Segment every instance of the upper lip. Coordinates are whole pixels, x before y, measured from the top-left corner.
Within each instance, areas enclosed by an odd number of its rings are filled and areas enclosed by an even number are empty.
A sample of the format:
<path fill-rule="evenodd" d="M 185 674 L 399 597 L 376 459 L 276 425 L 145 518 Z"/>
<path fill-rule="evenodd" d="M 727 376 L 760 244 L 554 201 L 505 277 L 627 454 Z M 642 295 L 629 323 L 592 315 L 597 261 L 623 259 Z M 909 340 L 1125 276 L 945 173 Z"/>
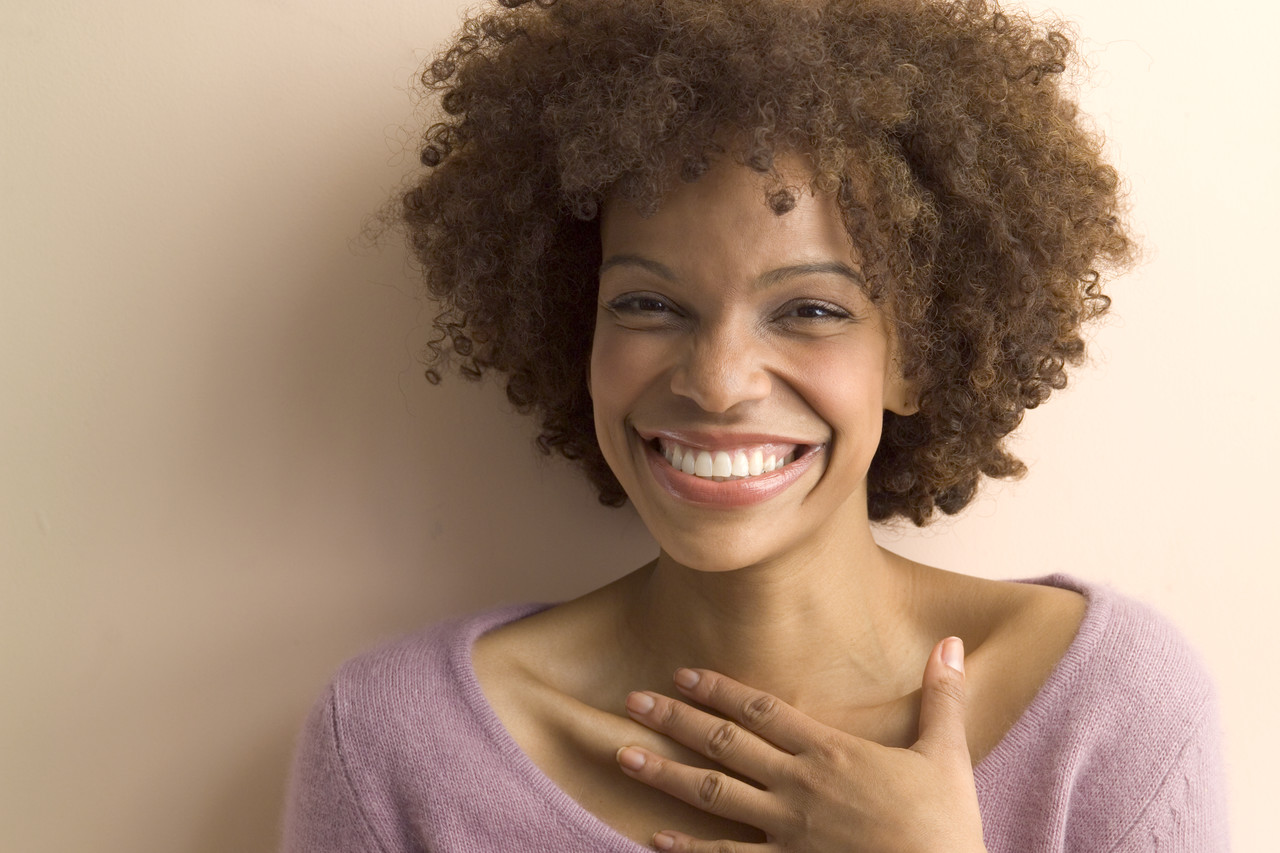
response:
<path fill-rule="evenodd" d="M 809 439 L 770 433 L 691 429 L 649 429 L 635 428 L 637 433 L 645 442 L 660 438 L 689 447 L 708 450 L 743 447 L 760 444 L 793 444 L 799 446 L 811 446 L 823 443 Z"/>

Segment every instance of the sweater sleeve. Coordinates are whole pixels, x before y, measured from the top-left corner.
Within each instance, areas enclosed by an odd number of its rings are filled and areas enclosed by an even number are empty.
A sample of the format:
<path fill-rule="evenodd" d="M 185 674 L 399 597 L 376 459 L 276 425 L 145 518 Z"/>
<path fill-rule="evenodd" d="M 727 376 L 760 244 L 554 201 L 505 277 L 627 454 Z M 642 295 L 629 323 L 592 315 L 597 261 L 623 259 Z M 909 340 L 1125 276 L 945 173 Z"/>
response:
<path fill-rule="evenodd" d="M 313 708 L 297 743 L 288 793 L 283 834 L 282 853 L 390 853 L 374 834 L 344 762 L 336 726 L 334 690 L 331 686 Z"/>
<path fill-rule="evenodd" d="M 1220 736 L 1214 705 L 1211 700 L 1162 781 L 1127 832 L 1109 849 L 1110 853 L 1185 853 L 1224 853 L 1229 850 L 1228 816 L 1219 744 Z"/>

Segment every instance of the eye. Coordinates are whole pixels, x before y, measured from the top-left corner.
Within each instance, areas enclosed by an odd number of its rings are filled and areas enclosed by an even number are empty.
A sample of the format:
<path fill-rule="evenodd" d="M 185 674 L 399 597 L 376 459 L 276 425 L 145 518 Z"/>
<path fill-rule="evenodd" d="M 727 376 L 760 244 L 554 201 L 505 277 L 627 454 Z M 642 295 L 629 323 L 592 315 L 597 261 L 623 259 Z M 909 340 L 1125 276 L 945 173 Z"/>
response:
<path fill-rule="evenodd" d="M 780 314 L 780 319 L 802 321 L 822 321 L 849 320 L 854 318 L 847 310 L 828 302 L 813 300 L 799 300 L 787 304 Z"/>
<path fill-rule="evenodd" d="M 650 292 L 633 292 L 621 295 L 603 304 L 604 308 L 613 314 L 619 324 L 623 327 L 638 330 L 659 330 L 674 327 L 681 321 L 683 313 L 669 298 Z"/>
<path fill-rule="evenodd" d="M 656 315 L 671 312 L 675 310 L 673 305 L 663 297 L 649 293 L 631 293 L 615 298 L 607 303 L 607 307 L 616 314 L 625 315 Z"/>

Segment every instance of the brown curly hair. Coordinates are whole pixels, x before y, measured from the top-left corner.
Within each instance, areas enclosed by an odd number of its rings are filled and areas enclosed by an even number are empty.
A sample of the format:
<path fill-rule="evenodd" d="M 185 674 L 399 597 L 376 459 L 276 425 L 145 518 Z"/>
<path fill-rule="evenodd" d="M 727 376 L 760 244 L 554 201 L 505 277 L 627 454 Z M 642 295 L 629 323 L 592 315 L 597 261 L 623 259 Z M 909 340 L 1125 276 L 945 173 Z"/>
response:
<path fill-rule="evenodd" d="M 916 415 L 885 414 L 883 436 L 869 473 L 869 516 L 876 521 L 900 515 L 924 525 L 937 510 L 955 514 L 972 499 L 981 476 L 1014 477 L 1026 469 L 1002 444 L 1025 414 L 1067 383 L 1065 367 L 1083 359 L 1082 323 L 1107 311 L 1098 269 L 1126 266 L 1133 250 L 1121 220 L 1117 173 L 1103 160 L 1099 136 L 1083 127 L 1059 76 L 1074 55 L 1069 37 L 983 0 L 501 0 L 498 9 L 473 17 L 422 74 L 422 84 L 438 98 L 439 118 L 426 132 L 420 160 L 428 168 L 403 195 L 403 220 L 430 294 L 441 306 L 427 356 L 429 380 L 451 361 L 471 379 L 497 370 L 514 405 L 541 418 L 540 448 L 580 462 L 607 505 L 627 500 L 597 446 L 585 378 L 593 331 L 600 248 L 598 213 L 605 197 L 620 197 L 652 212 L 675 180 L 695 181 L 716 157 L 729 156 L 778 180 L 768 202 L 783 216 L 794 200 L 773 167 L 775 152 L 804 152 L 815 167 L 815 187 L 835 193 L 846 226 L 863 259 L 873 298 L 886 301 L 897 332 L 903 373 L 920 392 Z"/>

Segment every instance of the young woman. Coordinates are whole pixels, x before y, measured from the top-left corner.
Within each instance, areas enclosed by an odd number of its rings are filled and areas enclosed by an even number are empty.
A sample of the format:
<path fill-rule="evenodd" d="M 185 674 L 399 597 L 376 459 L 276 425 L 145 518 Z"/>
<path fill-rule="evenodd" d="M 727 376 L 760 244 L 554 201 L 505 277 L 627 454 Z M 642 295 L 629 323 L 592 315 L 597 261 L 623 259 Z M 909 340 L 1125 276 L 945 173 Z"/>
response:
<path fill-rule="evenodd" d="M 1107 310 L 1098 271 L 1127 263 L 1130 247 L 1118 215 L 1117 179 L 1055 78 L 1072 54 L 1063 35 L 981 2 L 914 0 L 503 0 L 503 8 L 474 19 L 424 75 L 444 111 L 422 149 L 426 172 L 404 198 L 404 220 L 440 310 L 434 365 L 460 360 L 463 374 L 504 373 L 511 401 L 542 419 L 541 447 L 579 461 L 607 504 L 631 501 L 661 547 L 656 560 L 604 588 L 553 608 L 511 607 L 438 626 L 346 664 L 314 711 L 299 748 L 286 827 L 286 850 L 473 851 L 894 851 L 1223 850 L 1226 844 L 1211 687 L 1176 633 L 1143 607 L 1067 576 L 1003 584 L 916 564 L 876 546 L 870 525 L 900 515 L 919 524 L 967 505 L 982 476 L 1013 477 L 1024 469 L 1002 446 L 1026 409 L 1044 402 L 1083 354 L 1081 324 Z"/>

